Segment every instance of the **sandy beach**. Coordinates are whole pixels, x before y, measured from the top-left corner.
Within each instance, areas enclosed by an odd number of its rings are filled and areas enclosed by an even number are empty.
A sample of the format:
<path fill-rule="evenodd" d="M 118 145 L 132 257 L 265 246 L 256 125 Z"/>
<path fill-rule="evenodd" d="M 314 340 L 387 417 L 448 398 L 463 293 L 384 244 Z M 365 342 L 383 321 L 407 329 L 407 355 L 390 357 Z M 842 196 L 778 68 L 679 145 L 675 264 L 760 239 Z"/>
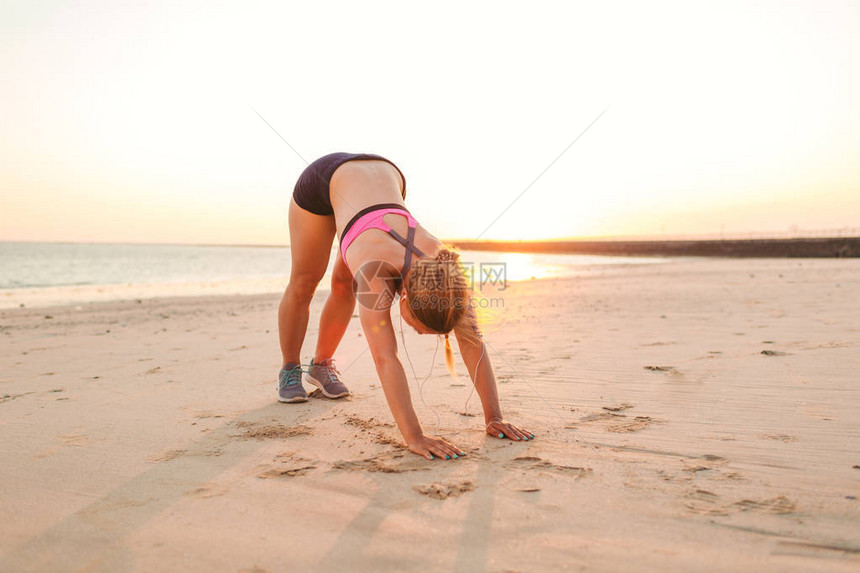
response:
<path fill-rule="evenodd" d="M 435 338 L 406 331 L 406 345 L 420 383 L 433 370 L 421 393 L 413 380 L 413 400 L 426 432 L 444 436 L 468 452 L 464 459 L 427 461 L 403 449 L 356 318 L 335 357 L 353 396 L 335 401 L 318 398 L 296 405 L 276 402 L 278 294 L 162 298 L 0 310 L 0 571 L 190 571 L 194 572 L 375 571 L 531 572 L 536 571 L 858 571 L 860 562 L 860 264 L 854 260 L 680 258 L 665 264 L 610 268 L 587 276 L 515 282 L 499 293 L 505 304 L 484 328 L 506 418 L 536 433 L 536 440 L 519 444 L 485 435 L 479 406 L 461 362 L 458 380 L 449 376 Z M 303 358 L 310 359 L 325 291 L 315 297 Z"/>

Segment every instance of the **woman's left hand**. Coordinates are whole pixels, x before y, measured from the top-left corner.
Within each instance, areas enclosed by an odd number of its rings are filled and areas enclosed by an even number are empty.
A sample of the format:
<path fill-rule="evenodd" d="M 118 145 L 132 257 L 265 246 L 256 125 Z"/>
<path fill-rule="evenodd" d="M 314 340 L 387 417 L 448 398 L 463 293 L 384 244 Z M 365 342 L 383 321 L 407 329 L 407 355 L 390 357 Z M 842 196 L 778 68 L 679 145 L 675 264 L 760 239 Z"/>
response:
<path fill-rule="evenodd" d="M 487 434 L 501 439 L 508 438 L 517 441 L 534 439 L 534 434 L 529 431 L 517 427 L 500 419 L 493 419 L 487 424 L 486 429 Z"/>

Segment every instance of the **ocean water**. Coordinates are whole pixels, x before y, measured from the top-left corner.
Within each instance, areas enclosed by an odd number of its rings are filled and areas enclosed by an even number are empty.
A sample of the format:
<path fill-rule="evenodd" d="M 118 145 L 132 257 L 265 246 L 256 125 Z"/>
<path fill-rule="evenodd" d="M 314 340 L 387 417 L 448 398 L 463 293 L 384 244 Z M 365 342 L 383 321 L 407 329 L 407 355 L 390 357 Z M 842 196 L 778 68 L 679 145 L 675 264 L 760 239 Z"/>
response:
<path fill-rule="evenodd" d="M 264 247 L 116 244 L 38 243 L 0 242 L 0 307 L 47 305 L 92 301 L 159 296 L 175 296 L 217 294 L 251 294 L 280 291 L 287 285 L 290 268 L 290 251 L 288 247 Z M 577 255 L 555 255 L 462 251 L 460 260 L 472 270 L 475 280 L 514 281 L 585 274 L 613 267 L 666 262 L 668 259 Z M 337 254 L 333 247 L 332 258 Z"/>
<path fill-rule="evenodd" d="M 174 283 L 197 281 L 216 281 L 243 278 L 269 278 L 289 275 L 290 266 L 290 249 L 281 247 L 244 247 L 114 244 L 25 243 L 0 243 L 0 289 L 90 285 Z"/>

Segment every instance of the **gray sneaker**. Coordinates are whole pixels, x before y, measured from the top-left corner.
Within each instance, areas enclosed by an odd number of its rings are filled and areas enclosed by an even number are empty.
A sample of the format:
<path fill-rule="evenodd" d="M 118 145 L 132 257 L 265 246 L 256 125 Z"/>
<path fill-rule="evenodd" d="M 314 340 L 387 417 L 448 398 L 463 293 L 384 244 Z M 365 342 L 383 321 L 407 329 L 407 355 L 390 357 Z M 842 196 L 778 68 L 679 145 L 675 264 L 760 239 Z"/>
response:
<path fill-rule="evenodd" d="M 306 402 L 308 398 L 301 382 L 301 376 L 303 371 L 301 365 L 289 363 L 286 367 L 281 369 L 279 374 L 278 389 L 278 401 L 286 403 Z"/>
<path fill-rule="evenodd" d="M 318 363 L 311 362 L 309 370 L 305 378 L 306 382 L 318 387 L 324 395 L 329 398 L 339 398 L 349 395 L 349 390 L 339 378 L 339 373 L 333 363 L 333 359 L 329 358 Z"/>

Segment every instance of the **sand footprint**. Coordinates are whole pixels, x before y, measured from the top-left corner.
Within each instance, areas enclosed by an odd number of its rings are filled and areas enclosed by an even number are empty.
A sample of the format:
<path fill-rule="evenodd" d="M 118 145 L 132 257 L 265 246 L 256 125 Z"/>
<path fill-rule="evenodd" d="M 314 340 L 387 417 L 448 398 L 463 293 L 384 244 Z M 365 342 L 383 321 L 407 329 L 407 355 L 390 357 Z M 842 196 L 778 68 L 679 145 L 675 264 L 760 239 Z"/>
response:
<path fill-rule="evenodd" d="M 223 486 L 205 485 L 189 491 L 184 494 L 187 497 L 193 497 L 205 499 L 222 496 L 226 494 L 229 490 L 229 488 Z"/>
<path fill-rule="evenodd" d="M 262 479 L 283 478 L 302 476 L 317 468 L 317 460 L 300 455 L 294 451 L 286 451 L 275 455 L 272 459 L 272 463 L 259 465 L 253 470 L 257 477 Z"/>
<path fill-rule="evenodd" d="M 615 433 L 627 433 L 636 432 L 646 428 L 656 423 L 660 423 L 662 422 L 647 416 L 637 416 L 631 420 L 627 420 L 617 423 L 612 424 L 606 427 L 605 431 Z"/>
<path fill-rule="evenodd" d="M 626 402 L 618 405 L 608 406 L 603 406 L 602 409 L 611 412 L 618 412 L 626 410 L 634 407 L 634 405 Z"/>
<path fill-rule="evenodd" d="M 690 512 L 702 515 L 721 515 L 719 516 L 729 515 L 728 509 L 722 504 L 720 504 L 720 497 L 716 494 L 707 490 L 697 489 L 687 493 L 685 497 L 689 500 L 684 503 L 684 507 Z"/>
<path fill-rule="evenodd" d="M 734 513 L 753 511 L 782 515 L 796 513 L 797 509 L 796 504 L 783 495 L 771 498 L 758 500 L 752 499 L 744 499 L 731 503 L 721 503 L 720 496 L 706 490 L 696 489 L 686 494 L 687 501 L 684 505 L 690 512 L 706 515 L 728 515 Z"/>
<path fill-rule="evenodd" d="M 694 476 L 702 472 L 708 472 L 717 471 L 728 463 L 727 459 L 721 456 L 709 454 L 706 454 L 698 458 L 690 460 L 682 460 L 684 467 L 684 471 L 688 472 L 694 475 Z"/>
<path fill-rule="evenodd" d="M 762 439 L 774 440 L 783 442 L 784 443 L 788 443 L 797 442 L 798 438 L 795 436 L 784 434 L 763 434 L 759 436 Z"/>
<path fill-rule="evenodd" d="M 96 438 L 82 434 L 76 433 L 69 433 L 63 434 L 57 436 L 63 444 L 76 447 L 87 447 L 99 442 L 103 441 L 103 438 Z"/>
<path fill-rule="evenodd" d="M 187 453 L 187 451 L 182 449 L 175 449 L 173 450 L 169 450 L 161 454 L 151 456 L 147 458 L 147 461 L 154 463 L 170 461 L 181 457 Z"/>
<path fill-rule="evenodd" d="M 273 467 L 265 465 L 257 468 L 258 471 L 257 478 L 266 479 L 294 477 L 305 475 L 317 467 L 313 465 L 308 465 L 288 467 Z"/>
<path fill-rule="evenodd" d="M 627 403 L 623 403 L 619 405 L 605 406 L 601 408 L 605 411 L 586 415 L 580 418 L 579 422 L 583 423 L 594 422 L 608 422 L 603 431 L 615 433 L 628 433 L 642 430 L 654 424 L 662 423 L 662 421 L 648 416 L 637 416 L 631 419 L 625 414 L 619 412 L 635 407 L 631 404 Z M 564 426 L 568 428 L 576 429 L 576 425 Z"/>
<path fill-rule="evenodd" d="M 796 504 L 784 496 L 778 496 L 763 500 L 755 500 L 745 499 L 734 503 L 733 506 L 739 508 L 739 511 L 757 511 L 776 514 L 786 514 L 795 513 L 797 510 Z"/>
<path fill-rule="evenodd" d="M 593 472 L 592 468 L 573 466 L 567 466 L 553 463 L 534 456 L 521 456 L 511 460 L 504 465 L 509 468 L 522 469 L 528 471 L 551 471 L 571 476 L 575 479 L 578 479 Z"/>
<path fill-rule="evenodd" d="M 444 484 L 437 482 L 429 484 L 417 485 L 412 488 L 419 493 L 435 499 L 443 500 L 452 497 L 456 497 L 464 493 L 475 490 L 475 485 L 470 481 L 462 481 L 464 482 Z"/>
<path fill-rule="evenodd" d="M 405 449 L 407 447 L 400 440 L 378 429 L 381 428 L 394 428 L 393 424 L 386 422 L 379 421 L 372 417 L 367 419 L 354 415 L 348 415 L 345 420 L 345 424 L 358 428 L 364 433 L 370 436 L 372 442 L 383 445 L 390 445 Z"/>
<path fill-rule="evenodd" d="M 642 367 L 648 371 L 665 372 L 673 372 L 677 370 L 674 366 L 666 365 L 647 365 Z"/>
<path fill-rule="evenodd" d="M 760 354 L 767 356 L 787 356 L 791 354 L 786 352 L 781 351 L 771 350 L 762 350 Z"/>
<path fill-rule="evenodd" d="M 379 455 L 359 460 L 344 460 L 335 462 L 332 466 L 332 470 L 361 471 L 387 473 L 401 473 L 415 471 L 424 471 L 428 470 L 427 461 L 416 456 L 410 456 L 408 460 L 404 460 L 404 454 L 401 452 L 393 452 Z"/>
<path fill-rule="evenodd" d="M 607 420 L 611 420 L 621 418 L 625 418 L 626 415 L 617 413 L 610 411 L 602 412 L 591 414 L 586 415 L 580 418 L 579 422 L 590 422 Z"/>
<path fill-rule="evenodd" d="M 241 428 L 247 428 L 243 434 L 235 435 L 233 437 L 247 440 L 250 439 L 262 440 L 271 439 L 282 439 L 302 435 L 311 435 L 311 428 L 303 425 L 293 426 L 286 426 L 282 424 L 260 425 L 254 423 L 242 422 L 235 424 Z"/>

